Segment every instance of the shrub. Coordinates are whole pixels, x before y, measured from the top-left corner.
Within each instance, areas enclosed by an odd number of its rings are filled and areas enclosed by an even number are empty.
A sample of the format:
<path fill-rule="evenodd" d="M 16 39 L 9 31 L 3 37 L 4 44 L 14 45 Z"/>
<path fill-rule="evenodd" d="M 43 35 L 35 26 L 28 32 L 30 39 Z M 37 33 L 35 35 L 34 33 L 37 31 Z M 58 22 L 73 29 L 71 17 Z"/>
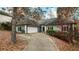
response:
<path fill-rule="evenodd" d="M 1 23 L 0 25 L 0 29 L 3 30 L 11 30 L 11 23 L 7 22 L 5 23 Z"/>
<path fill-rule="evenodd" d="M 68 32 L 62 32 L 51 30 L 47 30 L 47 33 L 52 36 L 54 36 L 62 40 L 67 41 L 68 41 L 68 37 L 66 36 L 68 36 Z"/>
<path fill-rule="evenodd" d="M 68 37 L 67 37 L 69 33 L 67 32 L 57 32 L 53 35 L 56 37 L 62 40 L 67 41 L 68 41 Z"/>
<path fill-rule="evenodd" d="M 47 32 L 49 35 L 53 35 L 57 32 L 55 31 L 51 29 L 52 30 L 47 30 Z"/>
<path fill-rule="evenodd" d="M 79 40 L 79 32 L 76 32 L 75 34 L 75 38 L 78 42 Z"/>

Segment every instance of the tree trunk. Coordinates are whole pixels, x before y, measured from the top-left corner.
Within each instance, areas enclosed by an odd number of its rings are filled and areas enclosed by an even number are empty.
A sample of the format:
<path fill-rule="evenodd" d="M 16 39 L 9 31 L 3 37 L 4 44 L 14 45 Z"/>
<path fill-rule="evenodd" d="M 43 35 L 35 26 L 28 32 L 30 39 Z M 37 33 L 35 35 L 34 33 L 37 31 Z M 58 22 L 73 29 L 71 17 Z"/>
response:
<path fill-rule="evenodd" d="M 16 25 L 17 13 L 17 7 L 15 7 L 13 8 L 13 12 L 12 25 L 12 31 L 11 35 L 12 35 L 11 39 L 13 43 L 16 43 Z"/>
<path fill-rule="evenodd" d="M 70 24 L 70 36 L 69 34 L 70 38 L 70 43 L 72 43 L 73 45 L 74 41 L 73 43 L 74 37 L 74 32 L 73 25 L 75 24 Z"/>
<path fill-rule="evenodd" d="M 12 35 L 11 39 L 13 43 L 16 43 L 16 23 L 15 19 L 12 19 Z"/>

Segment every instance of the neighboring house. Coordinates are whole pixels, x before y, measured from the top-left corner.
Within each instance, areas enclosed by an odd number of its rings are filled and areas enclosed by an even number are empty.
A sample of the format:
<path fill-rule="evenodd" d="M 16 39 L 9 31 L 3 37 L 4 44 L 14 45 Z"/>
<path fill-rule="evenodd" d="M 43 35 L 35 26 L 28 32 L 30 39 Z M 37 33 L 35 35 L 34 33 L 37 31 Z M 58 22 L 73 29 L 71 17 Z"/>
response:
<path fill-rule="evenodd" d="M 12 17 L 4 15 L 1 15 L 0 13 L 0 23 L 1 23 L 5 22 L 3 23 L 7 22 L 11 22 L 12 18 Z"/>
<path fill-rule="evenodd" d="M 0 28 L 2 23 L 11 22 L 12 18 L 12 17 L 0 14 Z"/>
<path fill-rule="evenodd" d="M 0 13 L 0 30 L 11 30 L 11 22 L 12 18 L 10 16 L 2 15 Z"/>

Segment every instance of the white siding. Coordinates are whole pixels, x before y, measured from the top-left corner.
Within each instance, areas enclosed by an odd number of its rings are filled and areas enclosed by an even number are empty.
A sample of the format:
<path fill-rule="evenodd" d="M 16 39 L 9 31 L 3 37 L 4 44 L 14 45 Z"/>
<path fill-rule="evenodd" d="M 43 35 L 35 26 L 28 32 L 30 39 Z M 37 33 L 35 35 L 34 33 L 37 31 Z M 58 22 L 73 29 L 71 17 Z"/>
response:
<path fill-rule="evenodd" d="M 45 29 L 45 33 L 47 31 L 47 27 L 45 26 L 44 25 Z"/>
<path fill-rule="evenodd" d="M 17 32 L 21 33 L 22 31 L 21 30 L 24 30 L 26 34 L 27 33 L 37 33 L 38 31 L 38 27 L 28 27 L 30 26 L 27 27 L 26 25 L 24 26 L 16 26 L 16 32 Z M 21 27 L 21 29 L 20 31 L 19 28 L 19 27 Z"/>
<path fill-rule="evenodd" d="M 28 33 L 34 33 L 38 32 L 38 27 L 28 27 Z"/>
<path fill-rule="evenodd" d="M 17 25 L 16 28 L 16 32 L 19 32 L 18 27 Z"/>
<path fill-rule="evenodd" d="M 25 33 L 27 33 L 27 25 L 25 25 Z"/>
<path fill-rule="evenodd" d="M 53 26 L 53 30 L 56 31 L 61 31 L 61 28 L 57 27 L 58 26 Z"/>

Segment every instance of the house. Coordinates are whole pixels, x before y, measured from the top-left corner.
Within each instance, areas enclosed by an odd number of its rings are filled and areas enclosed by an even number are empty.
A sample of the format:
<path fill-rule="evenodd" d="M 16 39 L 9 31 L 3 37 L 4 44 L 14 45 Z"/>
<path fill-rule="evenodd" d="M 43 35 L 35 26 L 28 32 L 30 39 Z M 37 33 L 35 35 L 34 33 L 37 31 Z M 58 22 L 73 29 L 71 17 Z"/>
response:
<path fill-rule="evenodd" d="M 77 22 L 74 20 L 70 20 L 72 19 L 68 20 L 57 20 L 53 21 L 54 26 L 55 25 L 57 25 L 61 26 L 61 31 L 66 32 L 70 31 L 74 31 L 75 29 L 75 25 L 79 22 Z"/>
<path fill-rule="evenodd" d="M 44 27 L 46 32 L 47 30 L 52 28 L 54 31 L 61 31 L 66 32 L 71 31 L 71 27 L 73 31 L 74 29 L 75 31 L 75 25 L 79 23 L 79 20 L 70 20 L 72 19 L 68 20 L 62 20 L 55 18 L 51 19 L 48 19 L 42 22 L 41 26 Z M 46 27 L 47 28 L 45 28 L 45 27 Z"/>
<path fill-rule="evenodd" d="M 61 31 L 61 27 L 60 29 L 61 26 L 55 24 L 55 22 L 57 19 L 58 18 L 54 18 L 50 19 L 40 20 L 39 22 L 41 26 L 41 30 L 42 32 L 46 32 L 47 30 L 51 29 L 55 31 Z"/>
<path fill-rule="evenodd" d="M 21 19 L 17 20 L 16 28 L 16 32 L 23 33 L 33 33 L 42 32 L 46 32 L 48 29 L 53 28 L 55 30 L 59 30 L 60 32 L 61 29 L 54 25 L 54 27 L 52 24 L 53 20 L 56 20 L 56 18 L 51 19 L 47 19 L 38 21 L 36 21 L 32 18 L 28 17 L 22 17 L 24 18 L 19 18 Z"/>
<path fill-rule="evenodd" d="M 33 33 L 38 32 L 38 27 L 39 27 L 37 23 L 37 22 L 32 19 L 28 17 L 24 17 L 20 18 L 20 19 L 16 21 L 16 32 L 23 33 Z"/>
<path fill-rule="evenodd" d="M 43 20 L 35 21 L 35 19 L 32 18 L 27 16 L 27 17 L 23 17 L 17 20 L 16 21 L 17 24 L 16 24 L 16 32 L 19 32 L 19 33 L 36 33 L 36 32 L 46 32 L 47 30 L 52 29 L 56 31 L 69 31 L 70 30 L 70 24 L 78 24 L 79 25 L 79 20 L 57 20 L 56 18 L 52 18 L 52 19 L 43 19 Z M 0 14 L 0 23 L 3 23 L 4 22 L 5 23 L 5 22 L 11 22 L 12 19 L 12 17 L 9 16 L 3 15 Z M 74 26 L 74 25 L 73 26 Z M 78 26 L 79 27 L 79 26 Z M 78 29 L 79 29 L 79 28 Z M 79 30 L 78 31 L 79 31 Z"/>
<path fill-rule="evenodd" d="M 1 24 L 6 23 L 8 23 L 6 22 L 10 23 L 12 19 L 12 17 L 0 14 L 0 29 L 3 27 L 1 27 L 2 25 Z"/>
<path fill-rule="evenodd" d="M 41 32 L 45 32 L 50 28 L 52 28 L 52 24 L 50 24 L 54 21 L 52 19 L 48 19 L 37 21 L 39 22 L 35 21 L 36 20 L 32 18 L 27 16 L 28 17 L 23 17 L 17 20 L 16 21 L 16 32 L 23 33 L 32 33 Z M 5 22 L 3 23 L 10 22 L 11 24 L 12 17 L 5 15 L 1 15 L 0 13 L 0 23 L 1 23 Z M 55 27 L 54 25 L 53 27 Z M 56 28 L 57 28 L 57 27 L 56 26 Z"/>
<path fill-rule="evenodd" d="M 76 21 L 72 20 L 58 20 L 55 18 L 49 19 L 45 19 L 37 21 L 36 22 L 33 18 L 29 17 L 24 17 L 22 18 L 21 18 L 17 20 L 16 21 L 17 25 L 16 23 L 16 32 L 23 33 L 34 33 L 41 32 L 45 32 L 50 29 L 52 29 L 56 31 L 69 31 L 70 27 L 70 24 L 74 24 L 79 23 L 79 20 L 74 20 Z M 1 24 L 3 22 L 11 22 L 12 18 L 13 17 L 2 15 L 0 13 L 0 20 Z M 79 30 L 78 29 L 78 31 L 79 31 Z"/>
<path fill-rule="evenodd" d="M 0 23 L 11 22 L 12 18 L 12 17 L 0 14 Z"/>

